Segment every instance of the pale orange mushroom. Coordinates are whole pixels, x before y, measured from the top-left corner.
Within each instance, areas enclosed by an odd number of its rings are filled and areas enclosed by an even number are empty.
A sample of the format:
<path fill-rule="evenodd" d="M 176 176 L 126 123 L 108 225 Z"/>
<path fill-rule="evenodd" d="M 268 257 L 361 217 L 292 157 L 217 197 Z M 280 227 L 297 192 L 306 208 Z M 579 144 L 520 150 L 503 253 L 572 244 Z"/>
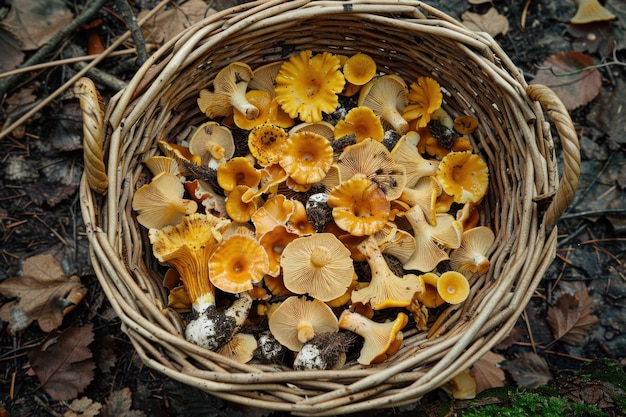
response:
<path fill-rule="evenodd" d="M 414 187 L 421 178 L 435 175 L 440 161 L 424 158 L 419 152 L 417 146 L 421 136 L 416 132 L 411 131 L 400 138 L 389 154 L 397 163 L 401 164 L 405 167 L 406 175 L 406 187 Z"/>
<path fill-rule="evenodd" d="M 242 157 L 236 157 L 220 164 L 217 169 L 217 181 L 219 185 L 224 191 L 227 194 L 234 190 L 236 186 L 244 185 L 250 188 L 258 187 L 261 179 L 261 172 L 255 168 L 248 158 Z"/>
<path fill-rule="evenodd" d="M 470 291 L 469 283 L 466 277 L 462 274 L 456 271 L 447 271 L 442 273 L 437 280 L 437 291 L 442 299 L 446 302 L 452 304 L 459 304 L 466 300 Z"/>
<path fill-rule="evenodd" d="M 213 90 L 212 92 L 207 89 L 202 89 L 197 100 L 198 108 L 211 119 L 218 117 L 231 115 L 234 107 L 247 117 L 250 121 L 258 116 L 259 109 L 250 103 L 245 96 L 248 84 L 253 77 L 253 72 L 249 65 L 242 62 L 233 62 L 218 72 L 213 82 Z"/>
<path fill-rule="evenodd" d="M 336 139 L 353 134 L 356 135 L 356 143 L 361 142 L 367 138 L 370 138 L 378 142 L 382 141 L 384 137 L 384 132 L 382 124 L 378 116 L 368 107 L 354 107 L 348 111 L 344 119 L 340 120 L 336 125 L 334 129 L 334 138 Z"/>
<path fill-rule="evenodd" d="M 279 224 L 272 229 L 264 233 L 260 237 L 259 242 L 264 248 L 269 258 L 269 266 L 268 275 L 276 278 L 281 272 L 280 262 L 281 256 L 285 248 L 288 244 L 299 236 L 299 235 L 288 230 L 287 225 Z"/>
<path fill-rule="evenodd" d="M 484 274 L 488 272 L 490 267 L 490 262 L 488 257 L 486 256 L 488 251 L 495 241 L 495 236 L 493 232 L 489 227 L 483 226 L 478 226 L 462 232 L 460 247 L 452 251 L 450 255 L 450 265 L 452 269 L 461 273 L 467 277 L 475 273 Z"/>
<path fill-rule="evenodd" d="M 407 133 L 409 129 L 409 124 L 406 119 L 402 116 L 401 112 L 408 104 L 408 90 L 406 84 L 402 78 L 395 74 L 391 74 L 376 78 L 364 85 L 361 89 L 357 103 L 360 106 L 369 107 L 384 121 L 393 127 L 398 134 L 403 135 Z"/>
<path fill-rule="evenodd" d="M 451 152 L 444 156 L 439 165 L 436 176 L 444 191 L 448 194 L 454 197 L 454 202 L 458 203 L 477 202 L 481 200 L 487 192 L 489 179 L 489 174 L 487 165 L 480 156 L 469 151 Z"/>
<path fill-rule="evenodd" d="M 248 139 L 248 146 L 251 154 L 261 166 L 266 167 L 273 164 L 277 164 L 281 157 L 286 142 L 288 138 L 288 133 L 281 127 L 267 123 L 255 127 L 249 132 Z"/>
<path fill-rule="evenodd" d="M 333 150 L 329 141 L 322 136 L 312 132 L 304 131 L 300 131 L 289 137 L 285 143 L 283 150 L 278 162 L 292 179 L 298 184 L 307 185 L 319 182 L 323 179 L 333 163 Z"/>
<path fill-rule="evenodd" d="M 574 0 L 577 5 L 577 10 L 575 16 L 569 22 L 573 24 L 585 24 L 595 22 L 608 21 L 616 19 L 616 16 L 602 5 L 598 0 Z"/>
<path fill-rule="evenodd" d="M 431 114 L 441 107 L 443 96 L 439 83 L 435 80 L 429 77 L 418 77 L 417 81 L 412 83 L 408 95 L 408 104 L 403 110 L 402 116 L 408 121 L 416 120 L 416 128 L 426 127 L 431 118 Z"/>
<path fill-rule="evenodd" d="M 346 80 L 352 84 L 362 86 L 371 80 L 377 73 L 376 63 L 372 57 L 364 53 L 358 53 L 351 56 L 343 63 L 343 73 Z"/>

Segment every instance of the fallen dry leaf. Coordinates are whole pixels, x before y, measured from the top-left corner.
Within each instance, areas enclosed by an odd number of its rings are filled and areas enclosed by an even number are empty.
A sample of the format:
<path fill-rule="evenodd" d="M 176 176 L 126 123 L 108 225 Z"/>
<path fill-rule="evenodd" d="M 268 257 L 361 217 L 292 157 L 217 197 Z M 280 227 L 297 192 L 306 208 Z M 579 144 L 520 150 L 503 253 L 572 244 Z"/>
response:
<path fill-rule="evenodd" d="M 491 7 L 486 13 L 482 15 L 467 11 L 461 15 L 462 23 L 468 28 L 474 31 L 481 32 L 486 32 L 493 37 L 501 34 L 504 35 L 508 32 L 509 26 L 507 18 L 499 13 L 495 8 Z"/>
<path fill-rule="evenodd" d="M 580 346 L 584 344 L 585 337 L 589 332 L 592 326 L 600 321 L 597 317 L 590 314 L 590 308 L 591 300 L 586 289 L 582 289 L 573 294 L 565 293 L 560 296 L 556 301 L 553 306 L 548 309 L 546 320 L 552 330 L 555 339 L 574 346 Z"/>
<path fill-rule="evenodd" d="M 73 400 L 68 406 L 69 410 L 64 413 L 62 417 L 94 417 L 100 414 L 100 410 L 103 406 L 99 402 L 95 402 L 87 397 L 81 397 L 83 398 Z"/>
<path fill-rule="evenodd" d="M 0 27 L 0 72 L 10 71 L 15 69 L 23 62 L 24 56 L 18 41 L 14 35 L 8 31 Z"/>
<path fill-rule="evenodd" d="M 75 399 L 77 395 L 85 389 L 93 379 L 94 375 L 95 363 L 92 359 L 92 353 L 88 346 L 93 340 L 93 326 L 91 324 L 81 327 L 73 327 L 61 332 L 56 330 L 50 333 L 42 343 L 29 351 L 30 364 L 45 391 L 55 400 L 64 401 Z"/>
<path fill-rule="evenodd" d="M 476 384 L 476 393 L 479 393 L 488 388 L 503 387 L 506 379 L 506 375 L 499 365 L 505 359 L 502 355 L 489 351 L 473 365 L 470 371 L 473 376 L 474 376 Z"/>
<path fill-rule="evenodd" d="M 58 261 L 51 254 L 43 254 L 30 257 L 25 260 L 23 267 L 23 276 L 9 278 L 0 283 L 0 292 L 6 297 L 16 299 L 3 305 L 0 309 L 0 319 L 9 323 L 9 329 L 14 332 L 23 330 L 36 320 L 41 330 L 48 333 L 60 326 L 64 315 L 68 312 L 83 299 L 87 292 L 87 288 L 81 284 L 79 277 L 73 276 L 68 278 L 64 273 Z"/>
<path fill-rule="evenodd" d="M 527 352 L 517 358 L 505 362 L 502 366 L 511 376 L 520 388 L 535 388 L 550 381 L 552 377 L 548 364 L 542 357 L 533 352 Z"/>
<path fill-rule="evenodd" d="M 160 45 L 166 42 L 185 29 L 214 12 L 213 8 L 207 10 L 207 4 L 201 0 L 191 0 L 179 6 L 168 9 L 156 15 L 154 19 L 148 22 L 143 26 L 143 30 L 147 32 L 146 39 L 150 42 Z M 136 17 L 140 20 L 149 11 L 143 11 Z"/>
<path fill-rule="evenodd" d="M 586 54 L 572 50 L 558 53 L 547 58 L 542 64 L 531 84 L 542 84 L 551 88 L 560 99 L 568 110 L 572 110 L 587 104 L 597 96 L 600 91 L 601 85 L 601 75 L 597 68 L 593 68 L 595 62 L 593 58 Z"/>
<path fill-rule="evenodd" d="M 131 410 L 132 400 L 131 390 L 127 387 L 121 390 L 115 391 L 108 398 L 102 411 L 101 417 L 145 417 L 145 412 L 138 410 Z"/>
<path fill-rule="evenodd" d="M 10 2 L 12 7 L 6 17 L 0 22 L 0 26 L 16 36 L 21 45 L 22 50 L 29 51 L 37 49 L 44 44 L 62 28 L 70 23 L 73 19 L 73 15 L 67 7 L 64 0 L 14 0 Z"/>

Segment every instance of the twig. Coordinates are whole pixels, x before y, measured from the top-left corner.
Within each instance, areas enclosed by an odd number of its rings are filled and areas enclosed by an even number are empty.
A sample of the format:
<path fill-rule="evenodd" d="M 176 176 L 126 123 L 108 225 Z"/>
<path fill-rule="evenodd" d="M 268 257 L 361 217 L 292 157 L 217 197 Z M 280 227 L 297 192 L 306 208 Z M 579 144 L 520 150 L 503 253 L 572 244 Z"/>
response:
<path fill-rule="evenodd" d="M 108 48 L 83 69 L 76 74 L 60 87 L 49 95 L 46 99 L 42 101 L 28 112 L 0 132 L 0 140 L 7 136 L 16 128 L 29 119 L 68 89 L 71 86 L 91 69 L 104 59 L 130 37 L 130 32 L 128 31 L 123 34 Z M 159 4 L 146 15 L 138 24 L 140 25 L 152 17 L 168 4 L 170 0 L 162 0 Z"/>
<path fill-rule="evenodd" d="M 45 61 L 51 56 L 58 51 L 60 45 L 66 41 L 67 39 L 77 28 L 93 19 L 96 14 L 107 0 L 94 0 L 85 10 L 85 11 L 74 19 L 71 23 L 64 27 L 58 32 L 30 58 L 19 67 L 29 67 Z M 0 98 L 4 96 L 11 88 L 26 78 L 28 78 L 21 74 L 7 78 L 0 83 Z"/>
<path fill-rule="evenodd" d="M 621 209 L 617 208 L 615 209 L 607 209 L 593 210 L 578 212 L 570 213 L 562 215 L 560 219 L 568 219 L 582 217 L 592 216 L 613 215 L 617 215 L 626 214 L 626 209 Z"/>
<path fill-rule="evenodd" d="M 136 18 L 127 0 L 116 0 L 116 4 L 123 19 L 131 32 L 131 35 L 137 50 L 137 55 L 136 64 L 138 67 L 144 64 L 148 58 L 145 40 L 143 33 L 137 22 Z"/>
<path fill-rule="evenodd" d="M 127 86 L 127 83 L 114 76 L 96 68 L 91 68 L 87 74 L 95 83 L 106 86 L 108 88 L 113 91 L 117 91 L 121 90 Z M 79 71 L 84 69 L 88 65 L 83 62 L 78 62 L 73 66 Z"/>

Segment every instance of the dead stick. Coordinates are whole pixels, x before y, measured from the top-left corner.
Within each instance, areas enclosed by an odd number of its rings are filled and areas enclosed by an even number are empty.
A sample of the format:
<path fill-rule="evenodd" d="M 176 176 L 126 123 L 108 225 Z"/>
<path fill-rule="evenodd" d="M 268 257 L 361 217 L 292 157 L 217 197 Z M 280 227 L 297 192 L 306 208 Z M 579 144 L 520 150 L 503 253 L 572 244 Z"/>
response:
<path fill-rule="evenodd" d="M 87 7 L 83 13 L 76 17 L 71 23 L 64 27 L 58 32 L 30 58 L 19 67 L 28 67 L 48 60 L 49 57 L 56 53 L 60 46 L 77 28 L 93 19 L 96 14 L 107 0 L 96 0 Z M 4 96 L 9 90 L 26 78 L 24 75 L 17 75 L 5 79 L 0 84 L 0 98 Z"/>
<path fill-rule="evenodd" d="M 138 56 L 137 55 L 136 64 L 138 67 L 144 64 L 148 58 L 145 41 L 142 30 L 137 23 L 136 17 L 133 13 L 132 9 L 126 0 L 116 0 L 117 6 L 122 17 L 130 31 L 131 35 L 136 47 Z"/>

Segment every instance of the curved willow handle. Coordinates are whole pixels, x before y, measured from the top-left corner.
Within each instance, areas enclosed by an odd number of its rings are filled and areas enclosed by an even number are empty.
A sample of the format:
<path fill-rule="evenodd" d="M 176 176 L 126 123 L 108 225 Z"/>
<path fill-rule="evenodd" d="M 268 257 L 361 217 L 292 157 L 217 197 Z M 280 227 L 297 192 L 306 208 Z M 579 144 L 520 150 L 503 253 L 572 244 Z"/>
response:
<path fill-rule="evenodd" d="M 527 92 L 531 99 L 538 101 L 542 105 L 548 116 L 554 123 L 560 138 L 563 151 L 563 174 L 555 195 L 545 214 L 545 219 L 546 229 L 555 226 L 559 218 L 573 200 L 578 183 L 581 162 L 580 157 L 580 147 L 577 134 L 575 130 L 570 116 L 567 110 L 561 101 L 552 90 L 545 86 L 537 84 L 527 86 Z"/>
<path fill-rule="evenodd" d="M 82 108 L 83 130 L 83 141 L 85 173 L 87 181 L 91 189 L 96 192 L 103 195 L 107 192 L 108 183 L 104 161 L 102 139 L 103 141 L 104 117 L 104 106 L 98 91 L 91 79 L 82 76 L 74 85 L 70 93 L 71 96 L 79 99 L 81 110 Z"/>

